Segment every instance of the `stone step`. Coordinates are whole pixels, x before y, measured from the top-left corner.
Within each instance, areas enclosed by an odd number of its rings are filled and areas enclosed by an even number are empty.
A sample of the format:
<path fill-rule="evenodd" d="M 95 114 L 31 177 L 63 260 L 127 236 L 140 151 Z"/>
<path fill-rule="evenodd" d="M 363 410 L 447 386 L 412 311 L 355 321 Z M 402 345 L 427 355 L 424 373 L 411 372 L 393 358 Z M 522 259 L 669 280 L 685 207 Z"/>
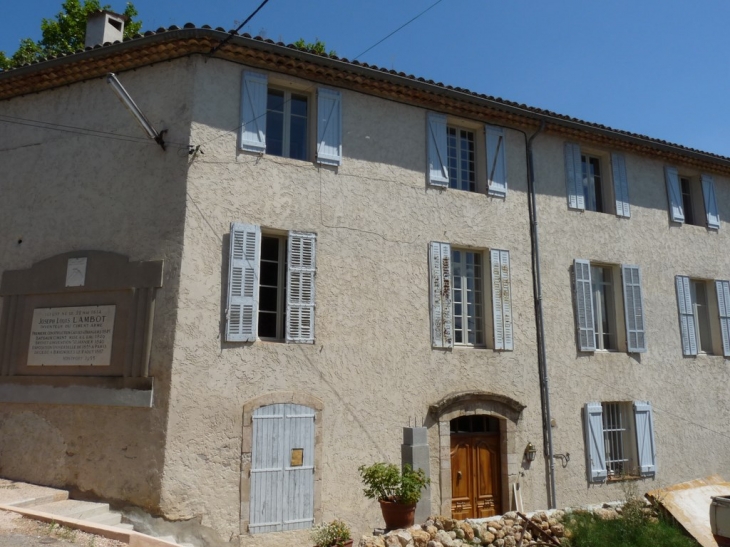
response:
<path fill-rule="evenodd" d="M 130 531 L 134 531 L 134 527 L 133 524 L 129 523 L 118 523 L 120 524 L 112 525 L 116 528 L 117 528 Z"/>
<path fill-rule="evenodd" d="M 41 505 L 31 507 L 33 510 L 77 519 L 87 519 L 94 516 L 105 514 L 109 512 L 109 505 L 106 503 L 99 503 L 68 499 L 62 501 Z"/>
<path fill-rule="evenodd" d="M 41 504 L 48 504 L 57 501 L 68 499 L 68 491 L 47 487 L 18 482 L 6 479 L 0 479 L 0 505 L 5 505 L 19 507 L 28 507 Z"/>
<path fill-rule="evenodd" d="M 83 520 L 100 524 L 112 526 L 116 526 L 122 522 L 122 517 L 120 513 L 114 512 L 109 511 L 109 512 L 84 518 Z"/>

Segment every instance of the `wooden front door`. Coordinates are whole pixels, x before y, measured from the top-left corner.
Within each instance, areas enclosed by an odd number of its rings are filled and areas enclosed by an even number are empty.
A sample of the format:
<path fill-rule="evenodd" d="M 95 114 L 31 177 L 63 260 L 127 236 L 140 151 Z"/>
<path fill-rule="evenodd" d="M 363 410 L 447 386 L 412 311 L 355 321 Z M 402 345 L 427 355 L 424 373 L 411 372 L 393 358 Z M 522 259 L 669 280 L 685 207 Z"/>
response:
<path fill-rule="evenodd" d="M 481 518 L 501 514 L 501 479 L 500 440 L 499 433 L 466 434 L 452 433 L 451 438 L 452 508 L 452 519 Z"/>

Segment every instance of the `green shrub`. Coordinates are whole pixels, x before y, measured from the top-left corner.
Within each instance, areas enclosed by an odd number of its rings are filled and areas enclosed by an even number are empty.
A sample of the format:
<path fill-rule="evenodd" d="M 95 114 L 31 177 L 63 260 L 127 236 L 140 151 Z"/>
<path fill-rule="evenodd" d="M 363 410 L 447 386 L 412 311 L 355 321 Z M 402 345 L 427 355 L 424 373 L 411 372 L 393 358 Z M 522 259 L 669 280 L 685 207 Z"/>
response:
<path fill-rule="evenodd" d="M 316 547 L 342 547 L 345 543 L 351 539 L 350 529 L 347 524 L 340 520 L 335 520 L 329 523 L 323 523 L 314 527 L 310 536 Z"/>
<path fill-rule="evenodd" d="M 379 462 L 369 466 L 360 466 L 358 470 L 365 486 L 364 493 L 367 498 L 382 501 L 388 501 L 406 504 L 416 504 L 420 498 L 422 489 L 430 482 L 422 469 L 414 471 L 410 465 L 404 465 L 401 471 L 395 464 L 390 464 Z"/>

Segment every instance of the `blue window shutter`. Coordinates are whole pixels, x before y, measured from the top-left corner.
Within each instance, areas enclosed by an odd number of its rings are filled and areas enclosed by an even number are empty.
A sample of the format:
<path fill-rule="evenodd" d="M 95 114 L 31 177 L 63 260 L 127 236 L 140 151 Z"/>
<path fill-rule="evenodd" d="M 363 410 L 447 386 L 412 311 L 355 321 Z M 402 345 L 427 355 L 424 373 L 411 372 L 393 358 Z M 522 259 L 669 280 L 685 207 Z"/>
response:
<path fill-rule="evenodd" d="M 607 478 L 607 474 L 605 450 L 602 414 L 602 406 L 600 402 L 585 403 L 584 412 L 584 425 L 586 448 L 586 463 L 588 482 L 604 482 Z"/>
<path fill-rule="evenodd" d="M 707 217 L 707 227 L 713 229 L 720 229 L 720 222 L 715 193 L 714 180 L 711 175 L 703 174 L 701 178 L 704 199 L 705 209 Z"/>
<path fill-rule="evenodd" d="M 583 180 L 581 156 L 580 146 L 575 143 L 565 143 L 565 157 L 566 183 L 568 195 L 568 205 L 570 209 L 585 210 L 585 201 L 583 185 Z"/>
<path fill-rule="evenodd" d="M 676 167 L 669 166 L 665 166 L 665 175 L 667 190 L 670 217 L 673 222 L 684 223 L 685 219 L 683 208 L 683 203 L 678 171 Z"/>
<path fill-rule="evenodd" d="M 653 415 L 652 407 L 650 403 L 643 401 L 635 401 L 634 406 L 639 470 L 641 477 L 651 476 L 655 476 L 656 472 L 656 452 Z"/>
<path fill-rule="evenodd" d="M 232 223 L 230 233 L 230 246 L 228 288 L 228 304 L 226 314 L 226 340 L 230 342 L 252 342 L 256 340 L 257 334 L 258 305 L 259 295 L 259 274 L 261 234 L 259 226 L 236 223 Z"/>
<path fill-rule="evenodd" d="M 574 272 L 577 324 L 579 344 L 580 351 L 595 351 L 595 334 L 591 279 L 590 262 L 585 260 L 574 259 Z"/>
<path fill-rule="evenodd" d="M 429 247 L 430 291 L 432 339 L 432 346 L 438 348 L 453 348 L 452 307 L 452 280 L 451 249 L 449 243 L 432 242 Z"/>
<path fill-rule="evenodd" d="M 695 318 L 691 296 L 690 281 L 688 277 L 679 275 L 675 277 L 678 305 L 683 353 L 686 356 L 698 354 L 698 343 L 696 335 Z"/>
<path fill-rule="evenodd" d="M 640 266 L 630 265 L 622 265 L 622 273 L 624 305 L 627 339 L 628 353 L 642 353 L 647 351 L 645 325 L 645 318 L 642 289 Z"/>
<path fill-rule="evenodd" d="M 431 185 L 443 187 L 447 187 L 449 183 L 448 172 L 447 143 L 447 120 L 446 116 L 430 112 L 427 115 L 428 166 L 428 181 Z"/>
<path fill-rule="evenodd" d="M 614 186 L 614 191 L 616 206 L 616 212 L 617 216 L 626 217 L 630 217 L 630 212 L 628 184 L 624 154 L 615 153 L 611 153 L 612 165 L 612 170 Z"/>
<path fill-rule="evenodd" d="M 494 349 L 510 351 L 514 350 L 513 329 L 513 318 L 511 302 L 511 289 L 510 258 L 509 251 L 494 249 L 490 251 L 491 267 L 493 324 L 494 332 Z"/>
<path fill-rule="evenodd" d="M 720 322 L 723 353 L 724 357 L 730 357 L 730 282 L 726 280 L 715 280 L 717 296 Z"/>
<path fill-rule="evenodd" d="M 485 125 L 486 152 L 487 172 L 487 194 L 500 197 L 506 197 L 507 192 L 506 145 L 505 132 L 503 128 L 489 125 Z"/>
<path fill-rule="evenodd" d="M 317 153 L 317 162 L 330 165 L 342 165 L 342 124 L 341 105 L 342 101 L 341 92 L 324 88 L 318 88 L 318 115 L 317 132 L 318 136 Z"/>
<path fill-rule="evenodd" d="M 242 150 L 264 153 L 266 148 L 266 124 L 268 83 L 267 82 L 267 75 L 244 70 L 242 86 L 242 103 L 241 108 L 242 116 L 240 128 L 240 146 Z"/>
<path fill-rule="evenodd" d="M 286 301 L 287 308 L 286 325 L 286 343 L 314 343 L 315 331 L 315 287 L 316 265 L 316 237 L 315 233 L 289 232 L 288 247 Z"/>

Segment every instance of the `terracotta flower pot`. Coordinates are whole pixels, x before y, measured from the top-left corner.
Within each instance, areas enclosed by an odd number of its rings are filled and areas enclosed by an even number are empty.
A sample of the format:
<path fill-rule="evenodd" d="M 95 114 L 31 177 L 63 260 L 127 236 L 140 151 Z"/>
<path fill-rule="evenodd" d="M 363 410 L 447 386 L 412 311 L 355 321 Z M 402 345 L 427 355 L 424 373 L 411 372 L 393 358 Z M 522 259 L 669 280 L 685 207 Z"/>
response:
<path fill-rule="evenodd" d="M 379 500 L 386 529 L 390 530 L 404 528 L 413 527 L 415 514 L 416 504 L 409 505 L 390 501 Z"/>

